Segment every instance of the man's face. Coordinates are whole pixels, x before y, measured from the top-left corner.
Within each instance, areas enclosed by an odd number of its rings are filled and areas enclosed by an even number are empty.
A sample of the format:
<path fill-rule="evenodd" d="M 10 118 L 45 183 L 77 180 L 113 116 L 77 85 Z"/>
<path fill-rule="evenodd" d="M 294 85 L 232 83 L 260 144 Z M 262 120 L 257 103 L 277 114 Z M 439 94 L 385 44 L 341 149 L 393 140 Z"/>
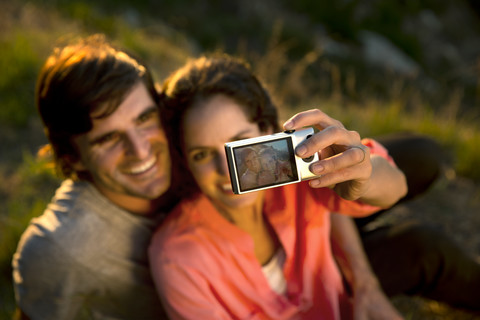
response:
<path fill-rule="evenodd" d="M 267 170 L 273 172 L 275 171 L 276 165 L 276 160 L 273 154 L 269 152 L 266 152 L 261 155 L 260 160 L 261 166 L 263 170 Z"/>
<path fill-rule="evenodd" d="M 171 166 L 167 140 L 160 121 L 158 108 L 149 94 L 144 84 L 139 82 L 131 91 L 115 112 L 107 117 L 93 120 L 93 128 L 87 133 L 76 136 L 74 141 L 81 159 L 73 165 L 76 170 L 89 172 L 93 183 L 101 193 L 114 203 L 127 210 L 139 213 L 150 213 L 153 201 L 164 193 L 170 185 Z"/>

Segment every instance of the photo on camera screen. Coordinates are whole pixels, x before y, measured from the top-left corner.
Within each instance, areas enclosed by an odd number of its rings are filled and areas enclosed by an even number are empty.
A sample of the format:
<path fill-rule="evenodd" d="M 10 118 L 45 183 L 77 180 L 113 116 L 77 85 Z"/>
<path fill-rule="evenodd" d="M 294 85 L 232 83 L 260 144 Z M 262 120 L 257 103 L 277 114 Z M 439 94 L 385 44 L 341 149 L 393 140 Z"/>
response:
<path fill-rule="evenodd" d="M 237 166 L 237 174 L 241 192 L 255 189 L 273 186 L 286 183 L 298 181 L 298 174 L 295 160 L 294 151 L 291 140 L 286 137 L 281 139 L 248 145 L 234 148 L 234 153 Z"/>

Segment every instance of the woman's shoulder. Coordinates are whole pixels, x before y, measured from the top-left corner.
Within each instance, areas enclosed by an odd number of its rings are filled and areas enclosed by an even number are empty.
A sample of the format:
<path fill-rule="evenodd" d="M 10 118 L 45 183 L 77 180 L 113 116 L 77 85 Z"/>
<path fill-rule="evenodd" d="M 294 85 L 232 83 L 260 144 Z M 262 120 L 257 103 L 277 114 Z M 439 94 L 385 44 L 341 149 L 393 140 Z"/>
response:
<path fill-rule="evenodd" d="M 206 198 L 202 194 L 191 198 L 182 200 L 167 216 L 161 224 L 156 230 L 153 235 L 150 246 L 150 250 L 155 250 L 157 248 L 164 253 L 171 252 L 175 252 L 179 250 L 184 254 L 197 247 L 197 243 L 202 243 L 202 239 L 208 231 L 208 225 L 205 220 L 205 215 L 208 214 L 209 207 Z"/>
<path fill-rule="evenodd" d="M 168 213 L 163 221 L 156 230 L 153 237 L 162 238 L 166 238 L 167 234 L 169 236 L 173 234 L 185 232 L 189 230 L 191 226 L 196 225 L 201 219 L 199 214 L 202 210 L 202 196 L 196 196 L 181 200 L 172 210 L 172 211 Z"/>

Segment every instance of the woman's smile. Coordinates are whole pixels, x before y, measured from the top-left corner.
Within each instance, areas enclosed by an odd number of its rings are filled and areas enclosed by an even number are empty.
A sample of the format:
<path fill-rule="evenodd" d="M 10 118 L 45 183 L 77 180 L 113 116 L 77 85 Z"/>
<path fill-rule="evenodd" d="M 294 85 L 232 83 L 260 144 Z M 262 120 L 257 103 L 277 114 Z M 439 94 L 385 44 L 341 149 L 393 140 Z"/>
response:
<path fill-rule="evenodd" d="M 214 202 L 226 208 L 237 208 L 251 205 L 257 201 L 261 193 L 258 192 L 240 195 L 234 194 L 231 186 L 227 161 L 224 146 L 226 142 L 258 136 L 262 134 L 257 124 L 249 121 L 242 106 L 226 96 L 218 94 L 205 101 L 198 103 L 186 112 L 183 123 L 184 133 L 184 146 L 189 168 L 202 192 Z"/>

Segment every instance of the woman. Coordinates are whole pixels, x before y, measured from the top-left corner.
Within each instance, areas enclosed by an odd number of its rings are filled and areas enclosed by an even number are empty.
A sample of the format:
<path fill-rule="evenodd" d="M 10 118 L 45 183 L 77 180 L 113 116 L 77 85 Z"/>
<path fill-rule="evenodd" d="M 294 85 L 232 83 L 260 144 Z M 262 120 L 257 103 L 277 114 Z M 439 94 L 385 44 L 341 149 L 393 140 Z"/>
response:
<path fill-rule="evenodd" d="M 242 157 L 245 169 L 240 179 L 241 184 L 244 189 L 258 187 L 258 175 L 261 170 L 261 165 L 260 161 L 258 157 L 257 150 L 252 147 L 247 147 L 242 152 Z"/>
<path fill-rule="evenodd" d="M 284 129 L 292 130 L 314 125 L 319 131 L 296 150 L 297 156 L 308 157 L 320 151 L 321 161 L 312 165 L 311 170 L 320 177 L 310 181 L 241 195 L 232 194 L 224 148 L 225 142 L 278 132 L 277 111 L 266 91 L 244 63 L 225 56 L 211 59 L 203 58 L 192 61 L 167 79 L 163 88 L 166 104 L 171 111 L 168 129 L 173 145 L 178 146 L 181 158 L 178 162 L 188 168 L 191 181 L 187 181 L 188 194 L 153 237 L 149 252 L 153 277 L 167 312 L 172 319 L 320 319 L 340 319 L 343 312 L 347 312 L 347 299 L 340 274 L 332 256 L 329 238 L 330 213 L 334 211 L 353 216 L 365 216 L 383 207 L 391 206 L 406 193 L 405 177 L 389 160 L 384 149 L 373 141 L 368 141 L 369 149 L 363 145 L 358 133 L 346 130 L 341 123 L 318 110 L 312 110 L 298 114 L 285 123 Z"/>

